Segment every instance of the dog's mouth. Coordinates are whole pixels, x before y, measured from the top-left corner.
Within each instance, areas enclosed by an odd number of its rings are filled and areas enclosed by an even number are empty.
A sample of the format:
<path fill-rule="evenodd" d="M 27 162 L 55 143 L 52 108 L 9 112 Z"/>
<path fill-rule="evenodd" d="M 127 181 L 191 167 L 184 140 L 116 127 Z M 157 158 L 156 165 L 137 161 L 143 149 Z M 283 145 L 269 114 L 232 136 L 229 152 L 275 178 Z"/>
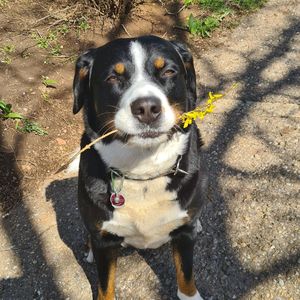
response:
<path fill-rule="evenodd" d="M 170 134 L 169 132 L 165 132 L 154 130 L 147 130 L 134 134 L 130 134 L 120 131 L 118 133 L 118 138 L 122 140 L 124 142 L 130 144 L 144 147 L 153 146 L 164 142 L 170 138 L 169 136 Z"/>
<path fill-rule="evenodd" d="M 146 131 L 144 132 L 143 132 L 137 135 L 139 137 L 145 139 L 149 138 L 151 139 L 156 138 L 165 133 L 161 132 L 153 131 Z"/>

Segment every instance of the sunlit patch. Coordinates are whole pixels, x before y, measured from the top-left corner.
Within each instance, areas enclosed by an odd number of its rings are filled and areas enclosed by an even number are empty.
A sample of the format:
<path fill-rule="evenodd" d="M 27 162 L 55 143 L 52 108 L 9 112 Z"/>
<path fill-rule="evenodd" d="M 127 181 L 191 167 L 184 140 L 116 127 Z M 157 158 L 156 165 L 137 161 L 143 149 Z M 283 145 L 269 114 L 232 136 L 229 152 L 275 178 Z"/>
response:
<path fill-rule="evenodd" d="M 165 62 L 164 58 L 160 57 L 157 57 L 154 61 L 154 65 L 156 69 L 161 69 L 165 66 Z"/>
<path fill-rule="evenodd" d="M 122 63 L 117 63 L 114 67 L 115 72 L 120 75 L 124 74 L 125 70 L 125 65 Z"/>

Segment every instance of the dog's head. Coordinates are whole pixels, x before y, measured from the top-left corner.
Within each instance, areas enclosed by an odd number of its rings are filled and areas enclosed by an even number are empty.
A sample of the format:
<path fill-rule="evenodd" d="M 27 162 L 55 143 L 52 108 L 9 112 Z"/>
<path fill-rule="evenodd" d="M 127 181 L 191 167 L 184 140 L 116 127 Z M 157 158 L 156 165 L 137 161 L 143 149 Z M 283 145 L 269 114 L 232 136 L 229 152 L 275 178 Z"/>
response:
<path fill-rule="evenodd" d="M 142 147 L 156 145 L 168 139 L 180 121 L 178 117 L 183 112 L 194 108 L 196 100 L 196 86 L 192 55 L 182 43 L 170 42 L 155 36 L 144 36 L 138 38 L 114 40 L 99 48 L 90 50 L 81 55 L 77 61 L 73 86 L 74 92 L 74 103 L 73 112 L 77 113 L 84 105 L 85 111 L 85 121 L 86 129 L 98 135 L 113 128 L 118 129 L 119 138 L 126 138 L 127 142 Z"/>

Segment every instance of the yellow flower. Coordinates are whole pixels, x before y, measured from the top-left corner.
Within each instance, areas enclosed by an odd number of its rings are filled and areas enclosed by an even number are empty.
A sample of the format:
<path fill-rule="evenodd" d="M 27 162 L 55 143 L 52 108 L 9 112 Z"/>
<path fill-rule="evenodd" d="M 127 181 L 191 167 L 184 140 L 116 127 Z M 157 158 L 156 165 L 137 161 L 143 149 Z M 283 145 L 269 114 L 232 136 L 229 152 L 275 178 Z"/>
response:
<path fill-rule="evenodd" d="M 212 113 L 215 107 L 213 104 L 214 102 L 223 97 L 224 97 L 225 94 L 214 94 L 213 92 L 209 92 L 208 97 L 208 98 L 205 105 L 196 107 L 194 110 L 187 112 L 183 113 L 180 117 L 181 120 L 183 124 L 183 128 L 187 128 L 192 122 L 198 118 L 201 120 L 204 119 L 204 118 L 207 114 Z M 228 91 L 229 91 L 233 88 L 235 88 L 237 84 L 236 83 L 232 85 Z"/>

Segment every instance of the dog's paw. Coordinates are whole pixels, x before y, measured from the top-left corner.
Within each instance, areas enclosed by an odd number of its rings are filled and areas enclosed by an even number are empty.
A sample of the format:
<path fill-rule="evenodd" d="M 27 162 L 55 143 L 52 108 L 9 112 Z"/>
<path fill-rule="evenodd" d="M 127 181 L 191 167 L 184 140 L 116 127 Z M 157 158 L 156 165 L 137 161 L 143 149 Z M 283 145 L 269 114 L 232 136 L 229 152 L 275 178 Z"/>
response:
<path fill-rule="evenodd" d="M 178 290 L 177 293 L 178 298 L 181 300 L 204 300 L 200 295 L 198 291 L 195 292 L 197 293 L 193 296 L 188 296 L 184 294 Z"/>
<path fill-rule="evenodd" d="M 93 263 L 94 262 L 94 258 L 93 254 L 92 249 L 89 249 L 89 252 L 86 254 L 85 261 L 89 263 Z"/>

